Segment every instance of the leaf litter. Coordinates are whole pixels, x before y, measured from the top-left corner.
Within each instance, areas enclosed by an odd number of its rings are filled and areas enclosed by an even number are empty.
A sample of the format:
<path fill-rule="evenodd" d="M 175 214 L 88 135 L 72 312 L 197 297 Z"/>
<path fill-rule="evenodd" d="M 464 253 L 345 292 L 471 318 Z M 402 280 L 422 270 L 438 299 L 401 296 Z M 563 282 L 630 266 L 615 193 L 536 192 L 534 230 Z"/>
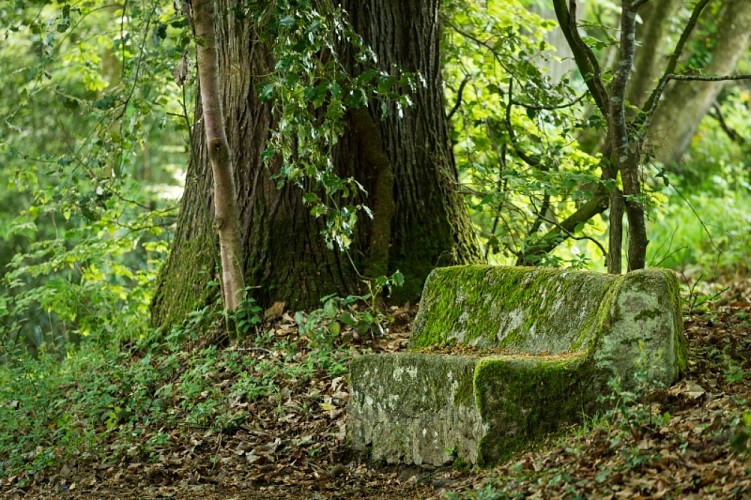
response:
<path fill-rule="evenodd" d="M 244 411 L 248 416 L 242 423 L 220 430 L 184 424 L 160 429 L 144 427 L 117 459 L 102 460 L 95 452 L 72 457 L 54 470 L 42 471 L 21 486 L 18 475 L 0 479 L 2 498 L 201 498 L 205 500 L 257 498 L 543 498 L 748 498 L 751 494 L 751 321 L 751 282 L 736 279 L 729 296 L 685 317 L 685 329 L 689 344 L 689 370 L 686 377 L 669 388 L 653 390 L 635 405 L 587 420 L 583 426 L 569 428 L 499 466 L 487 470 L 450 467 L 385 466 L 371 463 L 351 453 L 346 444 L 346 405 L 350 393 L 345 373 L 333 377 L 321 370 L 304 385 L 294 378 L 275 377 L 276 393 L 252 401 L 230 396 L 238 374 L 226 369 L 207 373 L 216 389 L 228 395 L 227 403 L 233 411 Z M 389 310 L 390 324 L 381 335 L 368 337 L 343 331 L 337 337 L 346 358 L 364 352 L 393 352 L 406 349 L 415 308 L 408 306 Z M 309 339 L 298 334 L 296 322 L 289 314 L 274 310 L 268 325 L 276 337 L 295 343 L 296 353 L 291 359 L 272 347 L 258 347 L 249 342 L 232 347 L 260 359 L 305 364 L 313 351 Z M 148 439 L 159 433 L 169 437 L 148 456 L 141 453 Z M 117 433 L 111 433 L 112 440 L 103 445 L 118 448 Z"/>

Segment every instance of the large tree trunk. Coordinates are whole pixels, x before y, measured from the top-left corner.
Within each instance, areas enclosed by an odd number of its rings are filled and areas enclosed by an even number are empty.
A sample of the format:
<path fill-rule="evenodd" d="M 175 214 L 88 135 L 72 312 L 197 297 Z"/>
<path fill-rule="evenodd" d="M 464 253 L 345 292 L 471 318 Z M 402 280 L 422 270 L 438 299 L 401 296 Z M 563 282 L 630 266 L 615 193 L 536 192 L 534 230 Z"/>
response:
<path fill-rule="evenodd" d="M 316 306 L 323 295 L 359 292 L 362 273 L 402 271 L 407 281 L 398 298 L 415 299 L 428 272 L 435 266 L 479 260 L 480 254 L 465 208 L 457 192 L 457 177 L 446 126 L 439 54 L 438 0 L 407 2 L 399 0 L 348 0 L 343 3 L 350 13 L 353 26 L 373 48 L 383 71 L 393 71 L 394 64 L 404 71 L 421 73 L 427 83 L 412 96 L 414 104 L 401 119 L 394 112 L 381 122 L 378 111 L 353 110 L 348 114 L 349 128 L 333 154 L 338 175 L 356 178 L 367 190 L 366 204 L 375 210 L 373 222 L 361 216 L 348 255 L 327 249 L 321 234 L 324 223 L 311 217 L 302 201 L 302 191 L 289 183 L 279 190 L 271 178 L 273 172 L 263 166 L 261 156 L 273 125 L 271 104 L 259 101 L 258 92 L 264 76 L 275 68 L 267 47 L 260 44 L 249 20 L 243 21 L 231 14 L 235 1 L 217 0 L 217 19 L 217 41 L 222 93 L 229 144 L 234 156 L 246 283 L 254 288 L 254 295 L 263 306 L 281 300 L 294 309 Z M 193 133 L 197 162 L 190 165 L 172 252 L 161 273 L 152 307 L 154 323 L 167 326 L 181 320 L 187 312 L 217 298 L 208 285 L 217 277 L 217 246 L 212 227 L 211 178 L 203 127 L 200 123 Z"/>
<path fill-rule="evenodd" d="M 711 108 L 723 86 L 724 82 L 675 81 L 670 84 L 656 112 L 650 131 L 648 139 L 655 147 L 657 158 L 668 164 L 678 162 L 690 144 L 701 120 Z M 715 44 L 711 51 L 712 55 L 711 63 L 702 71 L 706 75 L 727 75 L 733 72 L 740 58 L 748 50 L 751 33 L 751 1 L 726 0 L 723 6 L 715 37 Z"/>

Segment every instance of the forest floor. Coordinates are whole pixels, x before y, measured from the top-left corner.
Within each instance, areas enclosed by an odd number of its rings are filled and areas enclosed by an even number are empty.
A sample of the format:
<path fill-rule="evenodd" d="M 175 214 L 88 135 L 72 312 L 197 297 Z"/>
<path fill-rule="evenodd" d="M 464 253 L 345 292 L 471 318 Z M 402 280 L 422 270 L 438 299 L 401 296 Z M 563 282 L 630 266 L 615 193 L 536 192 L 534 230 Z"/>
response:
<path fill-rule="evenodd" d="M 495 468 L 485 470 L 371 465 L 348 451 L 344 435 L 348 389 L 346 375 L 322 376 L 303 385 L 291 382 L 274 396 L 236 404 L 245 406 L 251 418 L 238 426 L 220 431 L 185 426 L 159 430 L 169 435 L 168 442 L 146 457 L 138 453 L 138 438 L 146 441 L 148 432 L 130 441 L 130 449 L 116 461 L 102 461 L 84 453 L 22 485 L 17 478 L 0 478 L 0 494 L 5 498 L 201 498 L 205 500 L 243 498 L 593 498 L 751 498 L 751 302 L 751 281 L 737 278 L 710 304 L 686 314 L 685 328 L 690 347 L 689 374 L 670 388 L 655 390 L 635 402 L 625 403 L 581 426 L 570 428 Z M 359 342 L 342 333 L 348 357 L 362 351 L 387 352 L 405 349 L 415 307 L 391 308 L 390 325 L 385 335 Z M 305 363 L 310 341 L 298 335 L 296 323 L 288 314 L 269 325 L 275 336 L 299 344 L 295 362 Z M 261 358 L 284 359 L 284 352 L 249 344 L 233 348 Z M 211 373 L 214 386 L 227 388 L 236 382 L 231 371 Z"/>

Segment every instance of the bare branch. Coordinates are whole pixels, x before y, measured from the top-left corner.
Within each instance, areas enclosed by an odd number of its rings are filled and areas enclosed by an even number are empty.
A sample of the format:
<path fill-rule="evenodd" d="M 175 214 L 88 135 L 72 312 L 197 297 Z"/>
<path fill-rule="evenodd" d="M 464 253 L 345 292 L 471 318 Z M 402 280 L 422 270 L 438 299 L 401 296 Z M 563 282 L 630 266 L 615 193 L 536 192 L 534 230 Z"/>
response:
<path fill-rule="evenodd" d="M 708 115 L 718 120 L 718 122 L 721 128 L 731 140 L 733 142 L 739 145 L 742 145 L 746 143 L 746 138 L 741 135 L 735 130 L 726 122 L 722 113 L 721 108 L 719 104 L 715 103 L 713 107 L 713 112 Z"/>
<path fill-rule="evenodd" d="M 698 81 L 711 82 L 728 81 L 751 80 L 751 74 L 729 75 L 692 75 L 666 74 L 660 81 L 653 95 L 657 94 L 657 99 L 653 102 L 646 115 L 645 120 L 641 126 L 637 136 L 637 140 L 641 140 L 648 131 L 653 119 L 658 104 L 659 98 L 662 94 L 668 82 L 672 80 L 679 81 Z M 646 104 L 644 109 L 648 108 Z"/>
<path fill-rule="evenodd" d="M 751 80 L 751 74 L 729 75 L 691 75 L 671 74 L 666 76 L 668 80 L 689 81 L 705 81 L 709 82 L 726 81 Z"/>
<path fill-rule="evenodd" d="M 563 109 L 571 107 L 582 101 L 588 94 L 590 92 L 584 92 L 573 100 L 562 104 L 556 105 L 547 106 L 539 105 L 534 105 L 518 101 L 511 101 L 511 104 L 517 105 L 527 109 L 539 111 L 552 110 Z"/>
<path fill-rule="evenodd" d="M 459 108 L 461 106 L 462 100 L 463 91 L 466 85 L 471 78 L 467 75 L 462 81 L 457 92 L 457 100 L 456 102 L 447 116 L 447 121 L 450 121 L 452 117 Z"/>
<path fill-rule="evenodd" d="M 555 226 L 560 228 L 569 238 L 579 241 L 584 240 L 590 241 L 596 245 L 600 250 L 603 256 L 607 259 L 608 255 L 608 252 L 600 242 L 594 238 L 586 235 L 578 236 L 571 232 L 566 229 L 556 222 L 545 218 L 545 221 Z"/>
<path fill-rule="evenodd" d="M 576 227 L 581 223 L 585 223 L 608 208 L 608 196 L 603 186 L 599 186 L 591 199 L 584 204 L 575 212 L 559 223 L 555 223 L 553 228 L 552 228 L 540 238 L 533 253 L 537 255 L 547 254 L 558 246 L 563 241 L 574 236 Z"/>
<path fill-rule="evenodd" d="M 440 20 L 459 34 L 472 41 L 477 45 L 490 51 L 493 55 L 494 59 L 498 62 L 500 66 L 510 74 L 514 74 L 506 64 L 504 59 L 503 59 L 489 42 L 481 39 L 471 33 L 468 32 L 451 22 L 449 18 L 443 15 Z"/>
<path fill-rule="evenodd" d="M 617 63 L 610 89 L 610 93 L 608 105 L 609 129 L 611 136 L 612 145 L 619 167 L 623 164 L 630 155 L 629 148 L 629 133 L 627 128 L 625 110 L 625 101 L 626 89 L 633 64 L 636 47 L 635 33 L 636 15 L 629 0 L 623 0 L 623 11 L 621 17 L 621 36 Z"/>

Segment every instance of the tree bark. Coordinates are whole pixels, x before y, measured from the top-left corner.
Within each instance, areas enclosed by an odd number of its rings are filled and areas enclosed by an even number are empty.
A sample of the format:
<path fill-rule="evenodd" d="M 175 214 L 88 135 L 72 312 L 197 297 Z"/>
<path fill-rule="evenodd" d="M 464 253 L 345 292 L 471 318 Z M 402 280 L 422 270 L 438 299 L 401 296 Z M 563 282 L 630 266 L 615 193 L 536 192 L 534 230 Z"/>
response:
<path fill-rule="evenodd" d="M 644 209 L 641 197 L 641 183 L 639 177 L 639 169 L 641 161 L 641 147 L 630 132 L 628 127 L 625 108 L 626 100 L 626 91 L 636 52 L 636 18 L 638 8 L 632 0 L 622 0 L 621 33 L 617 62 L 610 89 L 609 104 L 608 129 L 611 141 L 614 160 L 613 164 L 617 165 L 622 178 L 625 209 L 629 224 L 628 231 L 629 240 L 628 271 L 643 269 L 646 262 L 646 250 L 648 242 Z M 609 265 L 620 259 L 620 251 L 616 254 L 611 246 Z M 611 217 L 611 231 L 621 225 Z M 615 213 L 615 206 L 611 206 L 611 210 Z"/>
<path fill-rule="evenodd" d="M 707 114 L 725 83 L 715 82 L 678 81 L 670 83 L 665 94 L 656 111 L 647 139 L 654 147 L 657 159 L 668 164 L 677 163 L 688 148 L 703 116 Z M 717 29 L 711 62 L 701 73 L 708 75 L 725 75 L 733 72 L 740 58 L 748 50 L 751 37 L 751 1 L 725 0 Z"/>
<path fill-rule="evenodd" d="M 425 277 L 434 267 L 456 263 L 478 261 L 483 259 L 464 202 L 458 191 L 458 177 L 449 138 L 441 73 L 439 9 L 440 0 L 424 0 L 417 2 L 405 2 L 401 0 L 347 0 L 342 3 L 350 14 L 352 25 L 377 54 L 380 69 L 391 73 L 394 67 L 420 75 L 425 80 L 411 97 L 415 104 L 400 118 L 394 105 L 386 118 L 380 121 L 377 105 L 371 105 L 370 115 L 378 126 L 383 147 L 393 167 L 395 216 L 391 225 L 391 247 L 389 255 L 389 270 L 401 269 L 408 283 L 400 298 L 406 299 L 418 297 Z"/>
<path fill-rule="evenodd" d="M 396 299 L 413 301 L 419 294 L 426 275 L 436 266 L 476 261 L 482 258 L 465 207 L 457 191 L 458 182 L 446 124 L 439 51 L 438 0 L 407 2 L 396 0 L 349 0 L 342 2 L 349 12 L 352 25 L 377 54 L 380 68 L 391 73 L 395 68 L 420 74 L 426 81 L 411 97 L 414 103 L 400 119 L 395 109 L 382 121 L 375 104 L 364 114 L 356 109 L 348 115 L 349 127 L 334 150 L 332 159 L 339 177 L 354 177 L 368 193 L 361 201 L 376 211 L 373 221 L 361 215 L 348 254 L 327 249 L 322 236 L 324 221 L 311 217 L 302 200 L 302 190 L 288 183 L 279 189 L 272 177 L 280 166 L 263 167 L 262 155 L 274 124 L 271 102 L 260 102 L 258 95 L 265 76 L 275 71 L 269 48 L 260 43 L 256 26 L 231 14 L 238 1 L 218 0 L 217 31 L 221 94 L 229 145 L 235 160 L 235 176 L 240 212 L 242 253 L 245 278 L 262 306 L 283 300 L 291 309 L 315 307 L 324 295 L 356 293 L 361 290 L 361 272 L 402 271 L 406 282 Z M 190 165 L 172 252 L 162 270 L 152 306 L 153 323 L 166 326 L 182 319 L 187 312 L 215 299 L 207 285 L 215 278 L 217 263 L 216 241 L 211 231 L 210 186 L 206 181 L 208 159 L 202 124 L 195 128 L 196 163 Z"/>
<path fill-rule="evenodd" d="M 217 231 L 219 240 L 223 297 L 225 309 L 234 312 L 241 301 L 245 287 L 243 271 L 241 264 L 239 218 L 236 199 L 231 153 L 224 126 L 224 118 L 220 94 L 216 41 L 214 30 L 214 0 L 195 0 L 193 4 L 194 10 L 194 26 L 197 43 L 197 65 L 206 141 L 212 172 L 214 192 L 214 225 Z"/>
<path fill-rule="evenodd" d="M 624 202 L 622 191 L 615 186 L 609 196 L 609 204 L 610 210 L 608 215 L 609 223 L 609 240 L 607 260 L 607 272 L 611 274 L 622 274 L 622 262 L 623 226 Z"/>

